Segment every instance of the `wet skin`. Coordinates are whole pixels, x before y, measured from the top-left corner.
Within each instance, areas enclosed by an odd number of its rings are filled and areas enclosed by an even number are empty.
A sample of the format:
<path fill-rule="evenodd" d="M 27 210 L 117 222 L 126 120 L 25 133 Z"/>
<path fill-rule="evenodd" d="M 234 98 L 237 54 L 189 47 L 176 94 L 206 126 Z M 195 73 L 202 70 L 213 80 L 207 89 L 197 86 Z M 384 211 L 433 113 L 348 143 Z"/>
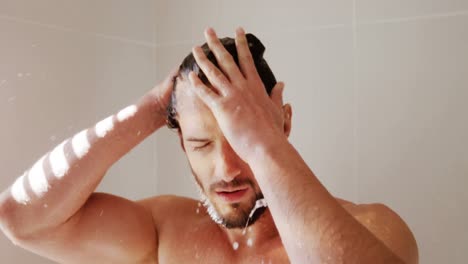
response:
<path fill-rule="evenodd" d="M 243 235 L 242 228 L 225 228 L 215 223 L 197 200 L 172 196 L 158 196 L 135 202 L 114 195 L 94 192 L 109 167 L 143 140 L 164 125 L 164 119 L 159 114 L 169 98 L 172 74 L 162 83 L 125 111 L 107 119 L 63 144 L 44 159 L 46 166 L 40 163 L 36 175 L 32 174 L 0 195 L 0 228 L 14 244 L 41 255 L 62 263 L 263 263 L 385 263 L 418 263 L 417 243 L 407 225 L 394 211 L 382 204 L 358 205 L 333 197 L 320 182 L 287 139 L 291 130 L 292 107 L 282 102 L 282 83 L 268 97 L 247 54 L 248 49 L 243 31 L 238 31 L 236 36 L 241 56 L 240 70 L 224 55 L 213 31 L 207 30 L 206 36 L 211 49 L 221 58 L 223 73 L 209 65 L 197 48 L 192 52 L 214 86 L 205 86 L 192 74 L 180 82 L 179 101 L 180 141 L 200 188 L 223 218 L 238 220 L 239 211 L 248 211 L 255 205 L 255 199 L 261 192 L 268 203 L 268 209 Z M 245 193 L 233 200 L 222 198 L 218 192 L 231 191 L 236 180 L 244 183 Z"/>
<path fill-rule="evenodd" d="M 200 206 L 200 201 L 176 196 L 152 197 L 139 202 L 152 212 L 155 223 L 155 227 L 160 230 L 158 251 L 148 258 L 148 263 L 263 263 L 290 263 L 286 252 L 273 222 L 270 212 L 268 210 L 252 227 L 248 228 L 245 235 L 241 235 L 236 238 L 239 245 L 238 250 L 234 249 L 233 244 L 226 235 L 227 229 L 213 222 L 203 206 Z M 368 228 L 376 235 L 384 240 L 387 235 L 385 229 L 392 225 L 392 220 L 378 217 L 382 210 L 381 204 L 357 205 L 345 200 L 337 198 L 338 202 L 361 223 Z M 253 246 L 249 246 L 247 242 L 251 237 Z M 257 240 L 258 235 L 263 236 L 262 241 Z M 389 244 L 390 248 L 396 245 Z M 240 228 L 237 232 L 242 233 Z"/>

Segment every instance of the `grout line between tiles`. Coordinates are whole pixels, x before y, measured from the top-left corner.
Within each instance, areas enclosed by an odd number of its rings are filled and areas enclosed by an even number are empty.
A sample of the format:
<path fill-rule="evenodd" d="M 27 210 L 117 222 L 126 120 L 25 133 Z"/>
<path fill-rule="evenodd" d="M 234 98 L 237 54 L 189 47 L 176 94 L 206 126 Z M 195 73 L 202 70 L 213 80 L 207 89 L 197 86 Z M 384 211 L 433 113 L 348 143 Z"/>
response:
<path fill-rule="evenodd" d="M 464 11 L 444 13 L 428 15 L 408 17 L 395 18 L 391 19 L 384 19 L 372 21 L 357 22 L 357 17 L 356 5 L 355 0 L 353 0 L 353 15 L 352 22 L 353 34 L 355 33 L 357 26 L 366 25 L 380 24 L 399 23 L 418 20 L 423 20 L 443 18 L 450 17 L 459 16 L 463 16 L 468 15 L 468 11 Z M 280 30 L 273 32 L 265 32 L 261 34 L 268 36 L 281 34 L 294 33 L 301 33 L 319 31 L 333 29 L 346 28 L 351 26 L 345 24 L 330 24 L 308 28 L 292 28 Z M 182 45 L 193 45 L 195 41 L 196 43 L 200 42 L 200 43 L 204 42 L 204 38 L 194 39 L 171 41 L 158 43 L 154 46 L 158 47 L 156 48 L 163 47 Z"/>
<path fill-rule="evenodd" d="M 157 134 L 152 141 L 153 163 L 153 169 L 151 177 L 153 177 L 155 186 L 154 187 L 154 195 L 158 195 L 159 183 L 160 179 L 159 181 L 160 176 L 158 172 L 159 170 L 159 165 L 160 167 L 159 160 L 158 150 L 157 146 L 158 140 Z M 158 54 L 155 47 L 154 47 L 153 52 L 154 69 L 153 73 L 156 81 L 157 83 L 159 80 L 158 72 L 160 67 L 158 63 Z"/>
<path fill-rule="evenodd" d="M 0 15 L 0 19 L 44 27 L 51 29 L 68 32 L 74 32 L 86 35 L 122 42 L 148 47 L 155 48 L 171 46 L 193 44 L 193 40 L 185 40 L 155 43 L 144 41 L 124 38 L 117 36 L 98 33 L 94 33 L 82 31 L 72 28 L 65 27 L 52 24 L 42 23 L 31 20 L 14 17 L 6 15 Z M 464 16 L 468 15 L 468 10 L 464 11 L 450 12 L 437 14 L 418 16 L 406 17 L 387 19 L 383 19 L 372 21 L 357 22 L 355 17 L 353 17 L 352 28 L 361 25 L 367 25 L 405 22 L 417 20 L 424 20 L 441 18 L 459 16 Z M 331 24 L 309 28 L 294 28 L 278 31 L 274 33 L 266 33 L 266 35 L 301 32 L 309 32 L 332 29 L 349 27 L 345 24 Z M 356 9 L 356 4 L 353 0 L 353 9 Z M 353 16 L 356 16 L 356 10 L 353 10 Z M 199 40 L 203 42 L 203 39 Z"/>
<path fill-rule="evenodd" d="M 356 0 L 353 0 L 353 15 L 352 22 L 353 34 L 355 33 L 357 26 L 364 25 L 382 24 L 391 23 L 399 23 L 417 20 L 424 20 L 441 18 L 459 16 L 463 16 L 468 15 L 468 11 L 463 11 L 443 13 L 437 14 L 418 16 L 376 20 L 374 21 L 357 22 Z M 268 36 L 289 33 L 294 33 L 301 32 L 299 33 L 318 31 L 330 29 L 345 28 L 350 26 L 346 24 L 330 24 L 308 28 L 293 28 L 280 30 L 270 33 L 266 32 L 261 34 Z M 192 40 L 182 40 L 165 42 L 157 43 L 155 47 L 163 47 L 181 45 L 190 45 L 196 42 L 204 42 L 204 38 Z"/>
<path fill-rule="evenodd" d="M 129 39 L 117 36 L 104 34 L 100 33 L 94 33 L 82 31 L 74 28 L 65 27 L 52 24 L 42 23 L 31 20 L 23 19 L 15 17 L 4 15 L 0 15 L 0 19 L 10 21 L 38 26 L 46 28 L 60 31 L 65 32 L 72 32 L 80 34 L 112 40 L 120 42 L 128 43 L 136 45 L 154 48 L 156 47 L 156 44 L 144 41 Z"/>
<path fill-rule="evenodd" d="M 353 39 L 353 98 L 354 106 L 353 129 L 353 148 L 354 152 L 353 159 L 353 166 L 354 181 L 355 186 L 354 187 L 356 203 L 359 204 L 360 202 L 360 193 L 359 186 L 360 182 L 359 177 L 359 147 L 358 126 L 359 122 L 358 118 L 359 110 L 359 92 L 358 71 L 358 67 L 357 40 L 357 0 L 353 0 L 353 16 L 352 23 L 353 31 L 352 29 Z"/>
<path fill-rule="evenodd" d="M 444 18 L 460 16 L 467 16 L 468 14 L 468 10 L 463 10 L 465 11 L 460 11 L 443 13 L 427 15 L 416 16 L 406 17 L 393 18 L 383 19 L 379 19 L 372 21 L 368 21 L 358 22 L 357 25 L 364 25 L 385 24 L 398 23 L 414 21 L 421 20 L 427 20 Z"/>
<path fill-rule="evenodd" d="M 302 28 L 294 29 L 280 30 L 273 32 L 270 33 L 266 32 L 262 33 L 263 36 L 269 36 L 281 34 L 296 33 L 301 33 L 308 32 L 325 30 L 330 29 L 344 28 L 349 27 L 348 25 L 344 24 L 329 24 L 331 25 L 316 26 L 318 27 L 308 28 Z M 156 48 L 183 45 L 192 45 L 195 43 L 202 43 L 205 41 L 202 37 L 198 39 L 188 40 L 183 40 L 164 42 L 156 44 Z"/>

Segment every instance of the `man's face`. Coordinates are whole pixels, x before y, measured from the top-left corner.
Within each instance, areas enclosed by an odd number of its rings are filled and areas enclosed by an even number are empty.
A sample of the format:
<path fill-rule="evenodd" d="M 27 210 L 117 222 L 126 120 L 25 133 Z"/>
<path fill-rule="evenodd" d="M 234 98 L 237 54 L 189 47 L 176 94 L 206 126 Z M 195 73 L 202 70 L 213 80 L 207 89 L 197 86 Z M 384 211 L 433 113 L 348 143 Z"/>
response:
<path fill-rule="evenodd" d="M 264 198 L 250 168 L 233 150 L 221 131 L 215 118 L 210 110 L 194 93 L 190 91 L 189 82 L 185 81 L 179 81 L 176 90 L 178 119 L 181 130 L 180 137 L 193 174 L 200 189 L 206 199 L 205 204 L 214 220 L 229 228 L 244 227 L 248 221 L 249 215 L 254 207 L 257 199 Z M 249 226 L 259 217 L 260 211 L 249 222 Z"/>

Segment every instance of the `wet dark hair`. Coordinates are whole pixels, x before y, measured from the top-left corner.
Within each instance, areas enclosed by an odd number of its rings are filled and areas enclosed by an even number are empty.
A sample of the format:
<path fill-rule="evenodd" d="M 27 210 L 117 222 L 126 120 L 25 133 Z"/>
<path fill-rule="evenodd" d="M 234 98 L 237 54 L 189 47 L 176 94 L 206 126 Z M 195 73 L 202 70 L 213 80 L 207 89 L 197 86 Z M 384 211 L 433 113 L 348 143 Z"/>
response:
<path fill-rule="evenodd" d="M 206 76 L 199 67 L 192 53 L 190 53 L 183 61 L 180 66 L 177 74 L 173 79 L 173 89 L 169 104 L 166 110 L 167 118 L 167 126 L 172 129 L 181 130 L 177 119 L 176 100 L 176 92 L 177 80 L 188 79 L 189 72 L 192 71 L 197 74 L 201 81 L 206 85 L 210 85 L 210 83 Z M 268 94 L 270 95 L 273 88 L 276 84 L 276 79 L 274 75 L 263 56 L 265 50 L 264 46 L 257 37 L 250 33 L 246 35 L 248 43 L 256 68 Z M 238 55 L 235 43 L 235 39 L 227 37 L 220 40 L 223 45 L 230 54 L 231 54 L 237 65 L 239 65 Z M 206 43 L 201 46 L 201 47 L 207 57 L 215 66 L 219 68 L 219 66 L 214 55 L 211 51 Z"/>

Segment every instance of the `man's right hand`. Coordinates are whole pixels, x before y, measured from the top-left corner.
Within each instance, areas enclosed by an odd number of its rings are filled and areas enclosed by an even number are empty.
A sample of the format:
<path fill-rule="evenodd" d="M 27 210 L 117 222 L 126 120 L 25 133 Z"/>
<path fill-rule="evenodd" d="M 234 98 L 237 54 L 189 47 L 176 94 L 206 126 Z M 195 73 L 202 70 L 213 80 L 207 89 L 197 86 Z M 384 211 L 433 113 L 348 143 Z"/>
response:
<path fill-rule="evenodd" d="M 173 89 L 173 84 L 174 78 L 176 78 L 178 73 L 179 67 L 172 69 L 169 75 L 167 75 L 166 79 L 162 82 L 156 85 L 149 93 L 154 99 L 157 107 L 157 112 L 165 116 L 167 107 L 169 105 L 171 96 Z"/>

